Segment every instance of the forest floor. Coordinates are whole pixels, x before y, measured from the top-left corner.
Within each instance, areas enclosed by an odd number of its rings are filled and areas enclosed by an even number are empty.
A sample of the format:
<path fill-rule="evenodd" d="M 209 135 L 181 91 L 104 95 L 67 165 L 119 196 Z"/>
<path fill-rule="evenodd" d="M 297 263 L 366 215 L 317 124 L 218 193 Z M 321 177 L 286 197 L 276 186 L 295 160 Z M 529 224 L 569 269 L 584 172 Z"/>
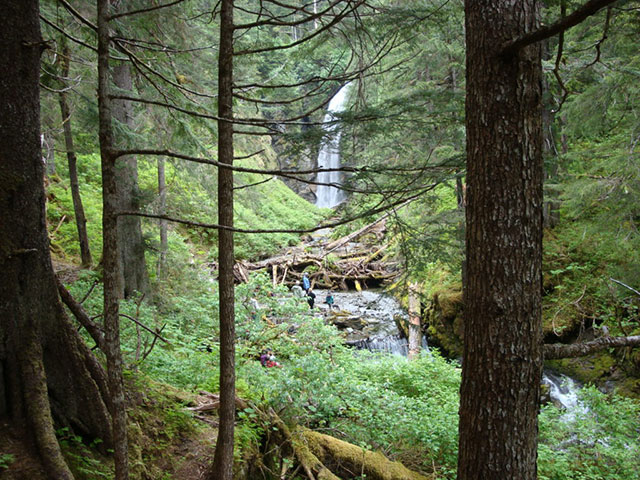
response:
<path fill-rule="evenodd" d="M 24 440 L 27 436 L 20 431 L 4 422 L 0 422 L 0 480 L 47 480 L 47 477 L 43 469 L 40 461 L 33 448 L 26 444 Z"/>

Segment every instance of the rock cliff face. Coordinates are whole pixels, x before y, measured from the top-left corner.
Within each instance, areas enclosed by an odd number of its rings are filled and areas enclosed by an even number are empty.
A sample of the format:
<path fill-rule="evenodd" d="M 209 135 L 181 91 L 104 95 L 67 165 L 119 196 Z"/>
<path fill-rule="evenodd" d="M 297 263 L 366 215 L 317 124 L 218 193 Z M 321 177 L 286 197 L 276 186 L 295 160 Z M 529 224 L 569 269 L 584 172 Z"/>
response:
<path fill-rule="evenodd" d="M 276 135 L 272 137 L 271 147 L 276 156 L 278 168 L 282 170 L 287 170 L 306 171 L 316 169 L 317 148 L 302 147 L 296 146 L 282 137 Z M 316 199 L 316 186 L 305 182 L 314 180 L 315 175 L 309 174 L 300 176 L 304 181 L 283 177 L 281 179 L 286 185 L 303 198 L 311 203 L 315 203 Z"/>
<path fill-rule="evenodd" d="M 289 154 L 281 147 L 276 146 L 278 142 L 276 139 L 273 146 L 277 153 L 279 148 L 278 163 L 280 169 L 285 170 L 311 170 L 315 168 L 315 157 L 311 151 L 307 149 L 295 155 Z M 282 178 L 282 181 L 290 188 L 300 196 L 311 203 L 315 203 L 316 199 L 316 186 L 308 183 L 290 178 Z M 314 175 L 309 175 L 300 176 L 305 180 L 310 181 L 314 181 Z"/>

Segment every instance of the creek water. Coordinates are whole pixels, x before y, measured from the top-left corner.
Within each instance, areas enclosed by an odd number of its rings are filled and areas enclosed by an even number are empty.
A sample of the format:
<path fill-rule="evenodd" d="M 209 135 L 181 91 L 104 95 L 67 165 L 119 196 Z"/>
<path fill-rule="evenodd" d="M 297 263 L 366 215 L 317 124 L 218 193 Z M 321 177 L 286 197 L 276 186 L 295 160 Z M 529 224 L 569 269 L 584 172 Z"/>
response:
<path fill-rule="evenodd" d="M 401 337 L 396 321 L 407 321 L 408 315 L 394 298 L 386 293 L 370 290 L 344 292 L 340 291 L 333 292 L 334 306 L 330 309 L 325 302 L 328 290 L 314 290 L 316 297 L 316 307 L 321 310 L 324 316 L 346 334 L 346 344 L 359 349 L 366 349 L 372 351 L 383 351 L 389 353 L 406 356 L 408 352 L 408 344 L 407 339 Z M 423 342 L 423 347 L 427 348 L 426 342 Z"/>
<path fill-rule="evenodd" d="M 549 395 L 553 403 L 566 409 L 569 410 L 575 409 L 581 407 L 578 397 L 579 385 L 572 379 L 564 375 L 554 373 L 546 370 L 543 374 L 543 383 L 549 386 Z"/>
<path fill-rule="evenodd" d="M 346 98 L 350 83 L 346 84 L 336 93 L 329 103 L 327 112 L 324 118 L 324 129 L 326 133 L 326 141 L 323 142 L 319 152 L 317 162 L 318 168 L 339 168 L 341 162 L 339 148 L 341 133 L 338 123 L 328 123 L 335 121 L 335 114 L 343 111 L 346 103 Z M 316 181 L 326 185 L 318 185 L 316 193 L 316 206 L 326 208 L 333 208 L 344 200 L 344 193 L 338 188 L 330 184 L 339 185 L 342 180 L 342 174 L 338 171 L 332 171 L 328 172 L 319 172 Z"/>

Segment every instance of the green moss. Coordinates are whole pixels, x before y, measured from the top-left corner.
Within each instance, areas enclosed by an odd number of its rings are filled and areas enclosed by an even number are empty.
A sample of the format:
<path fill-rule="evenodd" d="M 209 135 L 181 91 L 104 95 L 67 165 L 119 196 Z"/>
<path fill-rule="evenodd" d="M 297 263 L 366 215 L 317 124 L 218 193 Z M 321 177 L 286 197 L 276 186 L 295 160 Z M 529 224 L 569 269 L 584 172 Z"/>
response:
<path fill-rule="evenodd" d="M 570 358 L 550 361 L 546 364 L 556 370 L 561 371 L 583 383 L 596 384 L 609 377 L 616 364 L 616 359 L 607 352 L 601 352 L 588 357 Z"/>
<path fill-rule="evenodd" d="M 331 462 L 330 468 L 334 468 L 340 472 L 359 471 L 364 473 L 367 478 L 383 480 L 426 480 L 430 478 L 408 469 L 399 462 L 390 461 L 382 453 L 370 451 L 333 437 L 308 430 L 303 430 L 304 438 L 310 451 L 327 465 Z"/>
<path fill-rule="evenodd" d="M 167 385 L 155 382 L 142 376 L 132 376 L 128 386 L 131 404 L 128 410 L 129 460 L 132 479 L 159 479 L 166 475 L 176 471 L 184 460 L 182 449 L 183 443 L 190 438 L 198 437 L 199 430 L 190 414 L 183 407 L 193 397 Z"/>
<path fill-rule="evenodd" d="M 428 325 L 428 333 L 434 343 L 443 348 L 446 354 L 453 357 L 457 357 L 462 354 L 463 344 L 463 305 L 462 292 L 459 287 L 454 286 L 449 289 L 436 291 L 433 295 L 425 312 L 426 321 Z"/>

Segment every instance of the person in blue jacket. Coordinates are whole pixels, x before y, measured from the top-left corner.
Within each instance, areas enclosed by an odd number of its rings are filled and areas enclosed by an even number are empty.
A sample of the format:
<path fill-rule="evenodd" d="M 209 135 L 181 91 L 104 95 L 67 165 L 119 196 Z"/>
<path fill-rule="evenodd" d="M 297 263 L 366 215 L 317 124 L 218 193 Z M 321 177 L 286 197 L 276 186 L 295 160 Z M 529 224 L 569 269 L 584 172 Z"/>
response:
<path fill-rule="evenodd" d="M 302 287 L 307 294 L 310 288 L 310 281 L 307 273 L 305 272 L 303 275 L 302 282 Z"/>

